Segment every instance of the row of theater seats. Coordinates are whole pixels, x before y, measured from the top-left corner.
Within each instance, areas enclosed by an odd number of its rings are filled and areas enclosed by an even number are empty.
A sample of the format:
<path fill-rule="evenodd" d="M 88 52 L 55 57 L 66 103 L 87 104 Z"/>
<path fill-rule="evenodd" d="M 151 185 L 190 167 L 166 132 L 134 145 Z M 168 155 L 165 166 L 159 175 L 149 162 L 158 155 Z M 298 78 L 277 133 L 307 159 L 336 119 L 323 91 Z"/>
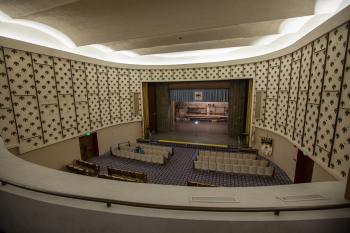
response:
<path fill-rule="evenodd" d="M 187 186 L 198 187 L 217 187 L 217 186 L 209 184 L 203 183 L 192 181 L 187 181 Z"/>
<path fill-rule="evenodd" d="M 194 169 L 200 170 L 211 171 L 230 173 L 239 174 L 262 175 L 260 176 L 273 176 L 274 174 L 274 168 L 272 167 L 257 166 L 239 165 L 228 164 L 212 162 L 202 161 L 194 161 Z"/>
<path fill-rule="evenodd" d="M 156 150 L 167 151 L 170 156 L 174 154 L 174 152 L 173 147 L 162 146 L 154 145 L 143 143 L 130 143 L 130 146 L 134 147 L 138 146 L 145 149 Z"/>
<path fill-rule="evenodd" d="M 120 150 L 116 148 L 112 148 L 111 151 L 112 155 L 125 158 L 133 159 L 146 162 L 158 164 L 163 164 L 165 163 L 165 159 L 164 156 L 160 155 L 148 154 L 137 153 L 125 150 Z"/>
<path fill-rule="evenodd" d="M 137 172 L 128 171 L 124 170 L 116 169 L 108 167 L 107 169 L 108 171 L 108 175 L 104 174 L 99 174 L 98 177 L 102 178 L 115 180 L 122 181 L 130 182 L 147 183 L 147 175 L 143 173 Z"/>
<path fill-rule="evenodd" d="M 215 151 L 206 151 L 200 150 L 198 153 L 198 157 L 205 157 L 229 159 L 252 159 L 252 160 L 256 159 L 256 154 L 252 153 L 233 152 Z"/>
<path fill-rule="evenodd" d="M 147 182 L 147 175 L 143 173 L 124 170 L 121 170 L 107 167 L 108 173 L 108 175 L 103 174 L 99 174 L 100 168 L 98 165 L 93 163 L 81 160 L 75 160 L 72 164 L 66 165 L 66 168 L 71 172 L 83 175 L 92 176 L 97 176 L 100 178 L 110 179 L 114 180 L 130 182 L 134 182 L 145 183 Z"/>
<path fill-rule="evenodd" d="M 215 163 L 220 164 L 218 163 L 225 164 L 239 165 L 256 166 L 260 166 L 264 167 L 268 166 L 268 161 L 266 160 L 247 159 L 242 159 L 228 158 L 218 157 L 212 156 L 214 157 L 202 156 L 197 156 L 197 161 L 207 162 L 211 163 Z"/>
<path fill-rule="evenodd" d="M 170 158 L 170 155 L 168 151 L 161 150 L 155 149 L 151 149 L 139 147 L 142 151 L 142 154 L 144 154 L 158 155 L 162 156 L 166 160 Z M 141 152 L 134 152 L 136 151 L 136 147 L 127 147 L 123 146 L 125 147 L 120 147 L 120 151 L 121 150 L 132 152 L 139 153 Z"/>
<path fill-rule="evenodd" d="M 118 149 L 126 151 L 141 153 L 137 151 L 137 150 L 141 149 L 143 154 L 160 155 L 162 155 L 166 161 L 167 160 L 168 160 L 173 153 L 173 148 L 171 147 L 160 146 L 156 146 L 148 144 L 138 143 L 132 143 L 128 142 L 128 144 L 124 145 L 118 145 Z"/>
<path fill-rule="evenodd" d="M 75 160 L 72 164 L 66 165 L 66 168 L 71 172 L 83 175 L 91 176 L 95 176 L 99 173 L 100 167 L 96 164 L 81 160 Z"/>

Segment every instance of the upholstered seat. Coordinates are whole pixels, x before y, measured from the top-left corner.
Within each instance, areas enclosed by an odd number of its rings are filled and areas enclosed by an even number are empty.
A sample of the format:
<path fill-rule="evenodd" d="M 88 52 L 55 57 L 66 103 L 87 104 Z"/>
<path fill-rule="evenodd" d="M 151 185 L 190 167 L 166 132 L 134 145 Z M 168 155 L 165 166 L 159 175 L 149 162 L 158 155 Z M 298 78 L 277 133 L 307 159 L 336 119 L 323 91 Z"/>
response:
<path fill-rule="evenodd" d="M 217 163 L 216 166 L 217 166 L 216 169 L 218 172 L 224 172 L 225 171 L 224 168 L 225 168 L 224 163 Z"/>
<path fill-rule="evenodd" d="M 239 165 L 232 165 L 232 169 L 233 173 L 240 173 L 241 171 L 241 166 Z"/>
<path fill-rule="evenodd" d="M 224 171 L 228 173 L 232 173 L 232 165 L 230 164 L 224 164 Z"/>
<path fill-rule="evenodd" d="M 257 173 L 257 167 L 255 166 L 249 166 L 249 174 L 256 175 Z"/>

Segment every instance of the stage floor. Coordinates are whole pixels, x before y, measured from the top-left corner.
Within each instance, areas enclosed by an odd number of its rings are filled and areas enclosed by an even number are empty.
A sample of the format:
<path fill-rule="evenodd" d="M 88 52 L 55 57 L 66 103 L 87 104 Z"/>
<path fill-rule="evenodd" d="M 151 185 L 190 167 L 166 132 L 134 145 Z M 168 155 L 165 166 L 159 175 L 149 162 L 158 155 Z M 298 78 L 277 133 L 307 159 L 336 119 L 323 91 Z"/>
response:
<path fill-rule="evenodd" d="M 185 141 L 199 143 L 220 144 L 241 145 L 240 140 L 229 137 L 228 132 L 227 126 L 227 122 L 212 122 L 200 121 L 198 125 L 196 125 L 190 121 L 177 121 L 175 124 L 174 130 L 170 132 L 164 133 L 157 133 L 152 135 L 151 140 L 170 140 Z"/>

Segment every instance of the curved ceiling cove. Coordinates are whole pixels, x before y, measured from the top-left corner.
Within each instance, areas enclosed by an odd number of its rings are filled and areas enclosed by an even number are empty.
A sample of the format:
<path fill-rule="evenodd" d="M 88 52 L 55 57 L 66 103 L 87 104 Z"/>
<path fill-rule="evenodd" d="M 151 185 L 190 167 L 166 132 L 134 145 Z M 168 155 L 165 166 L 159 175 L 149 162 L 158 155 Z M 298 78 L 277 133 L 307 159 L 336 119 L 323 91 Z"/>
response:
<path fill-rule="evenodd" d="M 181 0 L 172 6 L 164 5 L 163 1 L 153 0 L 154 4 L 152 9 L 140 3 L 131 8 L 125 1 L 106 1 L 106 5 L 94 0 L 89 0 L 84 8 L 79 8 L 80 1 L 51 1 L 44 4 L 39 0 L 34 0 L 29 4 L 22 0 L 12 4 L 8 2 L 0 3 L 0 36 L 111 62 L 142 65 L 174 65 L 216 62 L 234 60 L 259 56 L 280 50 L 289 46 L 349 5 L 350 0 L 314 0 L 292 1 L 283 0 L 279 1 L 267 0 L 263 4 L 259 1 L 235 1 L 235 5 L 229 5 L 233 2 L 224 0 L 222 4 L 210 5 L 212 1 L 204 1 L 202 9 L 196 9 L 192 1 L 185 1 Z M 198 20 L 191 20 L 191 12 Z M 114 15 L 110 9 L 117 9 Z M 263 10 L 269 6 L 272 10 Z M 153 11 L 158 14 L 150 16 Z M 184 13 L 179 9 L 187 9 Z M 206 8 L 213 10 L 206 12 Z M 168 13 L 170 17 L 163 17 Z M 159 22 L 157 27 L 154 22 Z"/>

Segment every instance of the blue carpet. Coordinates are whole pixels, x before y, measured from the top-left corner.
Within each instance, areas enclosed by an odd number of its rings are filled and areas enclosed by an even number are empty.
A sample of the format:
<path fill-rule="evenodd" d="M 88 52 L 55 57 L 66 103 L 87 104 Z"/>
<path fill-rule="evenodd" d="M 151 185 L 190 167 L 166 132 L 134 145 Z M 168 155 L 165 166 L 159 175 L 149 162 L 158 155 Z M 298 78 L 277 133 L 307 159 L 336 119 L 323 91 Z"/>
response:
<path fill-rule="evenodd" d="M 90 162 L 93 162 L 101 166 L 101 173 L 107 173 L 107 166 L 119 169 L 146 173 L 148 178 L 148 183 L 174 185 L 186 185 L 187 180 L 199 182 L 218 186 L 233 187 L 262 186 L 276 185 L 291 184 L 291 181 L 285 172 L 272 162 L 270 162 L 270 165 L 276 168 L 274 177 L 267 177 L 247 175 L 238 175 L 204 171 L 198 171 L 193 169 L 193 161 L 198 153 L 196 149 L 176 147 L 174 147 L 174 154 L 168 162 L 164 165 L 159 165 L 123 158 L 113 156 L 109 153 L 90 159 Z M 258 159 L 263 159 L 262 157 L 258 156 Z"/>

